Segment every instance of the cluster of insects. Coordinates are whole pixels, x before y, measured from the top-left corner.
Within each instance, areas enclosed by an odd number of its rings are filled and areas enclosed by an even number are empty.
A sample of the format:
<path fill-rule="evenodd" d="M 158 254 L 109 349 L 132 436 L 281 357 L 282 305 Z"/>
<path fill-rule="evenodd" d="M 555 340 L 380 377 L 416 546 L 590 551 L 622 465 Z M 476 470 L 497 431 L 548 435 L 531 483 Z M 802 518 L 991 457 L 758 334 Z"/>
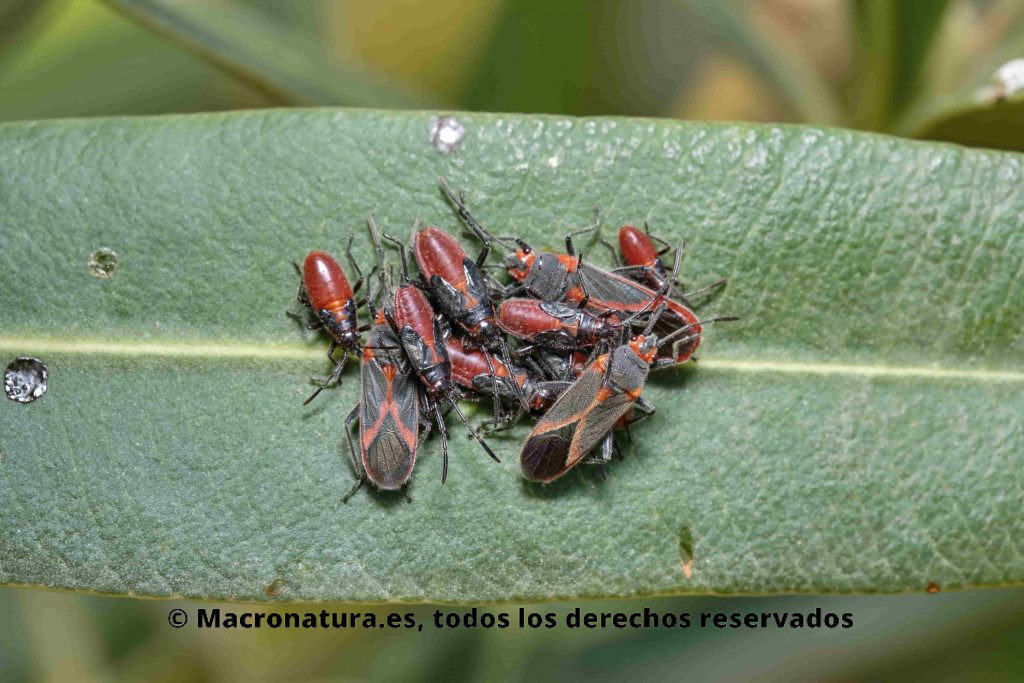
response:
<path fill-rule="evenodd" d="M 644 230 L 626 224 L 619 232 L 619 249 L 604 242 L 623 263 L 609 270 L 596 266 L 576 251 L 573 238 L 598 229 L 599 220 L 566 236 L 564 253 L 539 252 L 518 237 L 493 236 L 468 212 L 464 197 L 441 179 L 441 187 L 463 223 L 481 244 L 473 259 L 454 236 L 437 227 L 414 225 L 409 244 L 379 230 L 371 216 L 367 221 L 377 260 L 366 278 L 351 253 L 353 235 L 349 235 L 346 256 L 357 279 L 352 287 L 337 261 L 322 250 L 309 253 L 301 267 L 298 301 L 308 309 L 307 328 L 326 330 L 332 340 L 327 354 L 335 369 L 305 402 L 313 400 L 324 388 L 339 382 L 350 352 L 361 357 L 361 398 L 345 419 L 346 438 L 358 480 L 344 497 L 345 502 L 367 481 L 382 490 L 399 490 L 409 481 L 416 459 L 419 440 L 435 426 L 441 437 L 443 455 L 442 484 L 448 473 L 447 413 L 454 411 L 489 457 L 499 460 L 479 431 L 506 428 L 528 414 L 537 420 L 520 453 L 523 477 L 534 482 L 553 482 L 579 463 L 609 463 L 616 449 L 613 432 L 654 414 L 654 406 L 642 396 L 649 370 L 690 361 L 699 344 L 703 325 L 732 317 L 699 320 L 692 310 L 691 297 L 719 290 L 724 280 L 685 296 L 677 278 L 683 244 L 677 246 L 671 271 L 663 259 L 671 247 Z M 462 398 L 490 398 L 494 414 L 488 425 L 474 428 L 458 405 Z M 487 260 L 495 247 L 507 252 L 502 268 L 512 279 L 506 286 L 489 274 Z M 401 265 L 397 270 L 388 264 L 384 241 L 396 246 Z M 357 311 L 365 306 L 371 322 L 360 327 Z M 410 250 L 420 273 L 411 275 Z M 367 296 L 356 300 L 364 283 L 369 282 Z M 358 445 L 353 441 L 353 422 L 358 422 Z"/>

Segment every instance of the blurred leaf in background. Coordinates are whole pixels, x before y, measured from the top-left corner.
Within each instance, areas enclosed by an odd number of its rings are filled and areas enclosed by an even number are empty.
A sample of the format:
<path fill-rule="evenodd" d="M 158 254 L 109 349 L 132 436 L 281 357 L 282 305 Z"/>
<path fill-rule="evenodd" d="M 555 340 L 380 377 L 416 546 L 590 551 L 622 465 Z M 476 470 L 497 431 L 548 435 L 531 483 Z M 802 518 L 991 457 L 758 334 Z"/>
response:
<path fill-rule="evenodd" d="M 0 119 L 209 110 L 287 105 L 329 105 L 395 108 L 438 108 L 587 115 L 620 114 L 727 120 L 790 121 L 844 126 L 1007 149 L 1024 149 L 1024 108 L 1019 97 L 1004 101 L 987 95 L 998 67 L 1024 55 L 1024 4 L 1016 0 L 932 0 L 917 2 L 866 0 L 564 0 L 555 12 L 543 0 L 464 0 L 282 3 L 269 0 L 223 0 L 213 3 L 136 0 L 57 0 L 48 2 L 0 2 Z"/>
<path fill-rule="evenodd" d="M 870 596 L 793 596 L 767 599 L 673 598 L 603 602 L 554 603 L 526 606 L 527 612 L 554 613 L 559 623 L 577 606 L 582 612 L 642 612 L 646 606 L 659 613 L 746 612 L 851 612 L 855 627 L 847 630 L 698 628 L 618 629 L 521 629 L 514 623 L 509 629 L 434 629 L 434 610 L 464 614 L 468 608 L 397 605 L 371 607 L 336 604 L 256 606 L 123 599 L 21 590 L 0 591 L 0 674 L 4 681 L 223 681 L 227 682 L 360 680 L 417 681 L 446 680 L 572 681 L 675 680 L 934 680 L 1013 679 L 1024 675 L 1020 644 L 1024 634 L 1024 591 L 1015 589 L 930 595 Z M 425 625 L 422 633 L 397 630 L 197 629 L 193 623 L 176 630 L 166 622 L 171 609 L 183 608 L 194 623 L 198 607 L 258 612 L 314 611 L 411 612 Z M 519 605 L 477 608 L 477 614 L 503 612 L 517 616 Z"/>

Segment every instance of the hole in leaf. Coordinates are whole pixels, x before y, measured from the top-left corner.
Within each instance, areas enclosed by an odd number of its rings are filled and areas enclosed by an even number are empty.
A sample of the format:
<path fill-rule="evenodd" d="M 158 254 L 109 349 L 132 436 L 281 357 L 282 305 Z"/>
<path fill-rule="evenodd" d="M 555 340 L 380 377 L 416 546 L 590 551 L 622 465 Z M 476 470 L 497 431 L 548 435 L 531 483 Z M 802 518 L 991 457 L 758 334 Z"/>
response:
<path fill-rule="evenodd" d="M 101 279 L 109 279 L 117 268 L 118 258 L 117 254 L 111 249 L 103 247 L 98 249 L 91 254 L 88 263 L 89 272 L 94 277 Z"/>

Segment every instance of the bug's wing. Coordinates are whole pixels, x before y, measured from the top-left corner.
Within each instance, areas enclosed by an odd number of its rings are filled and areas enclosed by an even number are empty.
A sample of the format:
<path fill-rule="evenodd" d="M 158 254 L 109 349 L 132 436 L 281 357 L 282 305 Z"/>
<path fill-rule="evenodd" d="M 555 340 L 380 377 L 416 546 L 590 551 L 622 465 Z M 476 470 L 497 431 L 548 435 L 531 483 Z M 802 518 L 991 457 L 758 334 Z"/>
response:
<path fill-rule="evenodd" d="M 536 425 L 521 451 L 520 462 L 524 476 L 529 480 L 547 482 L 558 478 L 574 466 L 603 438 L 633 402 L 626 394 L 615 393 L 601 401 L 598 397 L 603 385 L 603 373 L 592 368 L 585 371 L 558 399 Z"/>
<path fill-rule="evenodd" d="M 418 437 L 419 407 L 417 388 L 414 377 L 408 372 L 395 372 L 395 366 L 383 366 L 376 362 L 367 362 L 362 365 L 362 396 L 360 406 L 360 438 L 363 464 L 368 478 L 379 488 L 389 490 L 400 488 L 410 477 L 415 461 Z"/>
<path fill-rule="evenodd" d="M 569 455 L 569 467 L 573 466 L 585 457 L 613 428 L 619 418 L 628 412 L 634 400 L 624 393 L 616 393 L 595 406 L 577 428 Z"/>
<path fill-rule="evenodd" d="M 579 276 L 583 281 L 590 299 L 588 306 L 604 310 L 608 309 L 628 311 L 637 309 L 645 305 L 655 296 L 656 292 L 621 275 L 609 272 L 588 263 L 584 262 L 577 271 Z"/>

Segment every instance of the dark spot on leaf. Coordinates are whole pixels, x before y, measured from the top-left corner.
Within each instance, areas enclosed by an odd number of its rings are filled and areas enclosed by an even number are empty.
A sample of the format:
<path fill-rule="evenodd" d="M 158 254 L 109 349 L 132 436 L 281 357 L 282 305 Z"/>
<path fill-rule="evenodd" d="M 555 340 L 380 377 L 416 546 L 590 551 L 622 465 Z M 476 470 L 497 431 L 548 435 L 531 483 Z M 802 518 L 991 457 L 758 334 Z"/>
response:
<path fill-rule="evenodd" d="M 269 597 L 275 597 L 280 595 L 283 591 L 285 584 L 284 580 L 280 578 L 276 578 L 264 587 L 264 593 Z"/>
<path fill-rule="evenodd" d="M 103 247 L 98 249 L 91 254 L 88 263 L 89 271 L 92 276 L 101 279 L 107 279 L 111 277 L 116 269 L 118 261 L 117 254 L 111 249 Z"/>
<path fill-rule="evenodd" d="M 688 526 L 682 526 L 678 533 L 681 566 L 684 573 L 688 579 L 692 577 L 693 565 L 693 537 L 692 532 Z"/>
<path fill-rule="evenodd" d="M 47 392 L 48 373 L 46 365 L 38 359 L 30 357 L 18 357 L 7 366 L 4 375 L 4 386 L 7 397 L 20 403 L 29 403 L 37 399 Z"/>
<path fill-rule="evenodd" d="M 939 593 L 941 589 L 940 585 L 933 581 L 929 581 L 926 588 L 926 593 L 932 594 Z"/>

